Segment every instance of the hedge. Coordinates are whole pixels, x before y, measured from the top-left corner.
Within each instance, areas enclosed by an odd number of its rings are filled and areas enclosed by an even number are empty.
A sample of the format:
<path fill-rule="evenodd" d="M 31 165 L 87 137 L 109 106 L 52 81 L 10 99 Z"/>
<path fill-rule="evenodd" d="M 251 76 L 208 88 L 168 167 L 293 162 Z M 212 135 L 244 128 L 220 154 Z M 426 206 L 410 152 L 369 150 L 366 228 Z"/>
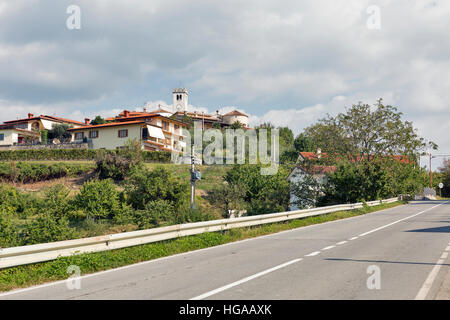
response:
<path fill-rule="evenodd" d="M 21 161 L 38 160 L 42 161 L 53 160 L 57 161 L 62 160 L 95 160 L 97 153 L 101 150 L 95 149 L 29 149 L 25 150 L 12 150 L 0 151 L 0 161 Z M 171 160 L 171 153 L 164 151 L 143 151 L 142 155 L 145 162 L 154 162 L 169 163 Z M 112 150 L 108 152 L 117 152 Z"/>
<path fill-rule="evenodd" d="M 7 181 L 11 181 L 23 183 L 26 183 L 59 178 L 66 176 L 77 176 L 95 169 L 95 164 L 75 164 L 57 163 L 51 164 L 35 163 L 19 162 L 17 163 L 0 163 L 0 180 Z"/>

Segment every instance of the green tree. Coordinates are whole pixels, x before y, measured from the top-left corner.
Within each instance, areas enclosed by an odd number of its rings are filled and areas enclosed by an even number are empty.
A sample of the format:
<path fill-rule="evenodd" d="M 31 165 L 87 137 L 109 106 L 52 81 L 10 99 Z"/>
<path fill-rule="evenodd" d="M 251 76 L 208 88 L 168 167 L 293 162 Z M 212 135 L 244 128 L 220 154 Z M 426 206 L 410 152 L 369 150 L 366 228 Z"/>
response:
<path fill-rule="evenodd" d="M 229 214 L 229 210 L 242 210 L 246 208 L 244 198 L 246 190 L 240 185 L 225 183 L 209 192 L 208 197 L 211 204 L 221 209 L 223 217 L 227 218 Z"/>
<path fill-rule="evenodd" d="M 96 119 L 91 120 L 90 125 L 94 125 L 105 124 L 106 122 L 106 120 L 99 115 L 98 115 L 94 118 Z"/>
<path fill-rule="evenodd" d="M 134 167 L 129 177 L 125 182 L 124 185 L 126 200 L 132 205 L 134 209 L 140 210 L 144 210 L 151 201 L 162 200 L 168 201 L 173 206 L 175 214 L 178 214 L 182 208 L 188 204 L 189 196 L 189 189 L 187 183 L 180 183 L 177 178 L 173 177 L 172 173 L 163 167 L 159 167 L 159 166 L 150 171 L 144 167 L 140 168 Z"/>
<path fill-rule="evenodd" d="M 298 172 L 291 181 L 296 181 L 291 183 L 290 188 L 292 198 L 291 199 L 291 205 L 295 205 L 298 209 L 303 209 L 315 207 L 323 195 L 323 185 L 318 182 L 313 176 L 309 174 L 305 174 Z"/>
<path fill-rule="evenodd" d="M 438 182 L 442 182 L 444 186 L 442 190 L 442 196 L 446 197 L 450 197 L 450 160 L 448 159 L 444 159 L 443 164 L 443 165 L 439 170 L 441 174 L 441 181 Z M 432 179 L 435 180 L 437 179 Z"/>
<path fill-rule="evenodd" d="M 295 150 L 299 153 L 300 152 L 314 152 L 318 149 L 317 148 L 312 140 L 304 133 L 301 133 L 295 138 L 294 143 Z"/>
<path fill-rule="evenodd" d="M 225 175 L 224 180 L 231 186 L 236 186 L 246 191 L 245 192 L 243 199 L 245 201 L 248 215 L 260 214 L 286 211 L 289 206 L 289 184 L 286 179 L 287 173 L 285 169 L 281 167 L 275 175 L 261 175 L 261 165 L 249 165 L 234 165 Z"/>
<path fill-rule="evenodd" d="M 55 139 L 57 139 L 61 141 L 61 142 L 70 140 L 71 138 L 71 134 L 72 133 L 68 132 L 69 126 L 66 124 L 55 124 L 48 132 L 48 137 L 50 140 Z"/>
<path fill-rule="evenodd" d="M 320 120 L 315 124 L 309 127 L 305 131 L 306 135 L 319 147 L 324 151 L 333 154 L 341 156 L 346 155 L 357 161 L 369 160 L 374 157 L 390 155 L 406 155 L 414 159 L 424 152 L 427 146 L 437 150 L 437 145 L 432 142 L 426 142 L 424 138 L 418 136 L 412 122 L 402 120 L 402 113 L 398 111 L 396 107 L 382 104 L 382 99 L 379 99 L 372 111 L 371 105 L 360 103 L 354 105 L 344 113 L 339 113 L 335 118 L 329 115 L 325 118 Z"/>

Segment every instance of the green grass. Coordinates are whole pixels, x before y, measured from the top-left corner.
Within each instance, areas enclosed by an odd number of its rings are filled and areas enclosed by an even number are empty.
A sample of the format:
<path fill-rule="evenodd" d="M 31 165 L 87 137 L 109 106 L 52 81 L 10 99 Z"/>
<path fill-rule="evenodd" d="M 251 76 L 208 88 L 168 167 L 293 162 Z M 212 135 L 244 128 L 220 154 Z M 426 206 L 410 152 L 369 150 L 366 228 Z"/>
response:
<path fill-rule="evenodd" d="M 77 255 L 69 257 L 63 257 L 52 261 L 9 268 L 0 270 L 0 291 L 6 291 L 18 288 L 41 284 L 47 282 L 65 279 L 70 276 L 66 271 L 69 265 L 76 265 L 80 268 L 83 275 L 91 273 L 167 256 L 190 251 L 219 245 L 236 241 L 320 223 L 352 217 L 375 211 L 394 207 L 405 203 L 403 201 L 389 204 L 384 204 L 364 209 L 337 212 L 319 216 L 293 220 L 282 223 L 277 223 L 245 228 L 233 229 L 222 232 L 214 232 L 185 237 L 143 245 L 103 252 Z"/>

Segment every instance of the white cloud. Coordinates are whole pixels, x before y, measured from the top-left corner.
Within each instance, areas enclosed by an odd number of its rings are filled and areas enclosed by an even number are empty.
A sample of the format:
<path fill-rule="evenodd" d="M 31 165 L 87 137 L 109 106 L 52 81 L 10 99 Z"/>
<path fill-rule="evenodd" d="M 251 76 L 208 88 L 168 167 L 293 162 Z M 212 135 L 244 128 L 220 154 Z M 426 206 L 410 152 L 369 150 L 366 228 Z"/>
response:
<path fill-rule="evenodd" d="M 250 115 L 250 123 L 269 121 L 277 125 L 289 125 L 296 133 L 329 112 L 334 114 L 359 101 L 373 103 L 380 97 L 399 108 L 408 120 L 416 121 L 422 134 L 438 142 L 442 151 L 450 149 L 443 122 L 450 117 L 447 103 L 450 99 L 450 39 L 447 34 L 450 27 L 450 0 L 375 0 L 283 1 L 282 5 L 275 0 L 181 1 L 100 0 L 96 1 L 76 0 L 82 11 L 82 30 L 70 31 L 65 27 L 67 1 L 21 0 L 0 2 L 0 109 L 8 111 L 0 113 L 0 120 L 8 120 L 29 113 L 55 113 L 80 119 L 97 115 L 111 116 L 126 108 L 143 108 L 143 101 L 150 100 L 154 108 L 159 104 L 172 108 L 164 100 L 169 101 L 170 90 L 180 82 L 191 91 L 192 105 L 188 108 L 211 113 L 236 108 Z M 369 5 L 378 5 L 381 11 L 381 29 L 374 31 L 365 27 L 368 16 L 366 10 Z"/>

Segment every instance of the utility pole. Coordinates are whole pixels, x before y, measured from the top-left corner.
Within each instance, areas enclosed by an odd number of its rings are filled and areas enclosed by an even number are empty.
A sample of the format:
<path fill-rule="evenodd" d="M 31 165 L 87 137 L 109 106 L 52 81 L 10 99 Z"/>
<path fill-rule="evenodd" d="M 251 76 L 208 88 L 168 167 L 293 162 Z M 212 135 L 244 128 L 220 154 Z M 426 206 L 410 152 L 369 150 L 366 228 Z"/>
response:
<path fill-rule="evenodd" d="M 450 156 L 449 154 L 446 154 L 432 155 L 430 152 L 429 157 L 429 180 L 430 188 L 432 188 L 432 167 L 431 169 L 432 164 L 432 160 L 433 158 L 442 157 L 446 158 Z"/>
<path fill-rule="evenodd" d="M 192 143 L 191 148 L 191 209 L 194 209 L 195 207 L 195 169 L 194 160 L 195 162 L 194 153 L 194 146 Z"/>
<path fill-rule="evenodd" d="M 432 188 L 432 172 L 431 163 L 432 159 L 432 155 L 430 152 L 429 165 L 429 187 Z"/>

